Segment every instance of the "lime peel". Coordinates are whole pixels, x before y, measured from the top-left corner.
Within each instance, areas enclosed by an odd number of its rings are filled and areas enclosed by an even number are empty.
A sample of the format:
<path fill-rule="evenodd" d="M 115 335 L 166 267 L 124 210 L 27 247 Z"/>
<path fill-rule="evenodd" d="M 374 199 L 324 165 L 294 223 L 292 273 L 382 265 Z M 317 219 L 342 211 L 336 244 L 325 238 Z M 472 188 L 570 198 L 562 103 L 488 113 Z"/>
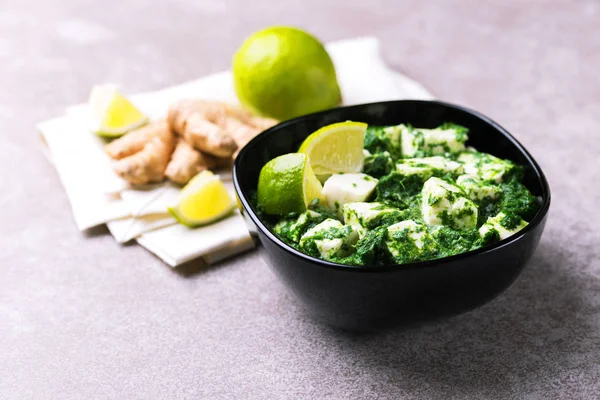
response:
<path fill-rule="evenodd" d="M 168 212 L 180 223 L 188 227 L 193 228 L 209 224 L 217 221 L 229 215 L 236 208 L 236 203 L 231 197 L 220 178 L 209 171 L 203 171 L 194 177 L 181 191 L 180 198 L 178 204 L 168 208 Z"/>
<path fill-rule="evenodd" d="M 281 216 L 293 213 L 300 213 L 306 210 L 308 206 L 313 200 L 322 198 L 322 187 L 309 164 L 307 155 L 300 153 L 291 153 L 274 158 L 263 166 L 259 178 L 257 193 L 258 204 L 264 213 Z"/>
<path fill-rule="evenodd" d="M 126 97 L 119 93 L 115 85 L 106 84 L 104 85 L 97 85 L 93 87 L 90 95 L 89 102 L 91 121 L 91 130 L 95 133 L 100 136 L 112 138 L 121 136 L 132 130 L 140 127 L 148 123 L 148 118 L 135 107 Z"/>
<path fill-rule="evenodd" d="M 234 55 L 233 68 L 234 87 L 239 100 L 245 107 L 260 115 L 283 120 L 335 107 L 341 102 L 341 93 L 333 63 L 323 44 L 311 34 L 297 28 L 282 26 L 274 26 L 255 33 L 246 40 Z"/>

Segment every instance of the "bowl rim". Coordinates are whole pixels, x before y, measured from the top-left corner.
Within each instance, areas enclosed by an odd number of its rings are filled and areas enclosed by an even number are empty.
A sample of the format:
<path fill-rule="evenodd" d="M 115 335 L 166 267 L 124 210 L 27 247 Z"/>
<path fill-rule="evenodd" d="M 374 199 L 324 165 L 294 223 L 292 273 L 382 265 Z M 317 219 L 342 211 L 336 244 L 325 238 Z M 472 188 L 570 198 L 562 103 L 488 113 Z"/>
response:
<path fill-rule="evenodd" d="M 549 210 L 551 199 L 551 194 L 548 182 L 540 166 L 523 145 L 504 128 L 492 119 L 479 112 L 469 108 L 446 102 L 434 100 L 392 100 L 339 107 L 294 118 L 280 123 L 262 132 L 247 143 L 240 151 L 233 165 L 232 171 L 234 188 L 241 204 L 256 227 L 267 237 L 291 256 L 318 265 L 331 269 L 338 269 L 356 272 L 395 272 L 418 268 L 431 268 L 457 261 L 469 257 L 490 253 L 513 244 L 532 231 L 543 222 Z M 420 104 L 424 106 L 434 104 L 468 113 L 490 125 L 499 132 L 517 148 L 534 168 L 535 173 L 542 188 L 542 204 L 535 216 L 524 229 L 505 239 L 484 247 L 455 255 L 436 259 L 403 264 L 365 265 L 348 265 L 328 261 L 307 255 L 292 247 L 279 238 L 266 227 L 257 215 L 253 207 L 241 188 L 238 177 L 238 172 L 241 168 L 240 164 L 250 150 L 261 138 L 271 135 L 273 131 L 283 129 L 288 126 L 293 125 L 305 119 L 312 118 L 327 114 L 335 110 L 346 109 L 350 110 L 375 105 L 396 104 L 405 103 Z"/>

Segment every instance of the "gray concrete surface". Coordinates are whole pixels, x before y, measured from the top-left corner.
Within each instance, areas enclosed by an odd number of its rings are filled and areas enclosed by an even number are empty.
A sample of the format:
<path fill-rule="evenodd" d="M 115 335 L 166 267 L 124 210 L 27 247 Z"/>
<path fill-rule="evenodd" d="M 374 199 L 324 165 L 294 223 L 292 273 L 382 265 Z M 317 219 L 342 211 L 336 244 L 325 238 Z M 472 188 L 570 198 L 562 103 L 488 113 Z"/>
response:
<path fill-rule="evenodd" d="M 177 0 L 173 1 L 5 0 L 0 5 L 0 391 L 0 399 L 238 399 L 587 399 L 600 398 L 600 261 L 599 257 L 600 95 L 600 4 L 596 1 L 375 1 Z M 305 316 L 263 263 L 259 250 L 190 276 L 175 273 L 138 246 L 119 247 L 101 228 L 85 236 L 76 231 L 60 181 L 38 149 L 34 123 L 62 112 L 65 106 L 85 100 L 92 84 L 107 81 L 119 82 L 127 93 L 156 89 L 228 68 L 232 53 L 248 33 L 271 24 L 301 25 L 326 41 L 370 33 L 381 38 L 387 62 L 420 81 L 441 98 L 476 108 L 502 123 L 524 143 L 546 171 L 553 191 L 553 203 L 546 231 L 536 255 L 520 279 L 503 296 L 480 309 L 446 321 L 375 336 L 347 335 L 316 324 Z"/>

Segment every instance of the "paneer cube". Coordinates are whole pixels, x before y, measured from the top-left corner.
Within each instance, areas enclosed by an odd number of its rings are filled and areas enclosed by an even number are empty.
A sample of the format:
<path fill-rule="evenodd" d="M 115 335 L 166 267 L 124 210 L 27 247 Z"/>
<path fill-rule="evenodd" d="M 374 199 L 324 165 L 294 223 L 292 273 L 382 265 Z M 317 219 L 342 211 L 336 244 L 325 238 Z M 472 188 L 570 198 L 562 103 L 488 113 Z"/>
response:
<path fill-rule="evenodd" d="M 395 159 L 402 158 L 402 144 L 401 139 L 403 130 L 410 128 L 404 125 L 399 125 L 397 126 L 379 127 L 373 126 L 369 126 L 365 135 L 364 147 L 372 154 L 374 154 L 386 151 Z"/>
<path fill-rule="evenodd" d="M 435 129 L 406 129 L 402 130 L 402 151 L 403 157 L 430 156 L 449 154 L 457 154 L 464 151 L 467 138 L 468 129 L 458 125 L 450 124 L 444 124 Z"/>
<path fill-rule="evenodd" d="M 459 154 L 458 161 L 462 163 L 464 167 L 464 174 L 476 176 L 485 181 L 490 181 L 496 183 L 500 183 L 508 180 L 508 178 L 516 173 L 518 169 L 517 165 L 509 160 L 504 160 L 487 153 L 482 153 L 475 151 L 470 151 Z"/>
<path fill-rule="evenodd" d="M 345 204 L 353 202 L 362 202 L 367 200 L 373 193 L 378 182 L 378 180 L 362 173 L 346 173 L 342 174 L 334 174 L 326 181 L 323 187 L 322 194 L 324 198 L 326 206 L 337 213 L 342 217 L 342 208 Z"/>
<path fill-rule="evenodd" d="M 421 210 L 425 222 L 430 225 L 445 225 L 457 229 L 470 229 L 476 226 L 478 214 L 478 208 L 472 201 L 468 199 L 462 190 L 455 186 L 439 178 L 433 177 L 427 180 L 424 185 L 422 191 L 422 206 Z"/>
<path fill-rule="evenodd" d="M 298 243 L 302 235 L 311 227 L 321 222 L 326 218 L 320 214 L 311 210 L 307 210 L 295 219 L 283 219 L 274 226 L 274 231 L 281 237 L 293 243 Z"/>
<path fill-rule="evenodd" d="M 383 129 L 384 135 L 390 142 L 399 145 L 401 142 L 404 132 L 412 130 L 412 127 L 402 124 L 395 126 L 388 126 Z"/>
<path fill-rule="evenodd" d="M 500 240 L 502 240 L 516 233 L 526 227 L 528 223 L 517 216 L 508 217 L 505 213 L 501 212 L 493 217 L 489 217 L 487 221 L 480 227 L 479 232 L 482 238 L 491 232 L 497 232 Z"/>
<path fill-rule="evenodd" d="M 459 163 L 440 156 L 431 156 L 433 157 L 417 158 L 411 158 L 402 160 L 396 164 L 396 171 L 405 176 L 412 175 L 416 175 L 421 176 L 424 180 L 432 176 L 442 176 L 449 173 L 452 174 L 463 174 L 463 166 Z"/>
<path fill-rule="evenodd" d="M 388 126 L 383 129 L 383 135 L 388 144 L 389 149 L 388 147 L 387 151 L 395 157 L 399 159 L 402 155 L 402 138 L 405 132 L 411 131 L 412 127 L 402 124 L 395 126 Z"/>
<path fill-rule="evenodd" d="M 360 239 L 364 236 L 367 230 L 383 225 L 390 225 L 400 220 L 402 216 L 401 211 L 395 208 L 389 207 L 381 203 L 375 202 L 365 203 L 367 202 L 357 202 L 344 205 L 343 210 L 344 223 L 353 227 L 358 232 Z"/>
<path fill-rule="evenodd" d="M 429 258 L 434 254 L 437 249 L 437 245 L 434 239 L 423 224 L 419 224 L 412 220 L 405 220 L 392 225 L 387 228 L 387 234 L 386 245 L 388 250 L 396 262 L 403 263 Z"/>
<path fill-rule="evenodd" d="M 358 239 L 358 234 L 350 225 L 344 225 L 340 222 L 334 219 L 328 218 L 319 224 L 308 230 L 301 238 L 299 244 L 299 249 L 310 255 L 327 259 L 332 259 L 336 257 L 344 257 L 350 255 L 354 250 L 354 246 Z"/>
<path fill-rule="evenodd" d="M 497 186 L 486 183 L 471 175 L 462 175 L 457 178 L 456 183 L 468 196 L 472 201 L 493 200 L 497 200 L 503 191 Z"/>

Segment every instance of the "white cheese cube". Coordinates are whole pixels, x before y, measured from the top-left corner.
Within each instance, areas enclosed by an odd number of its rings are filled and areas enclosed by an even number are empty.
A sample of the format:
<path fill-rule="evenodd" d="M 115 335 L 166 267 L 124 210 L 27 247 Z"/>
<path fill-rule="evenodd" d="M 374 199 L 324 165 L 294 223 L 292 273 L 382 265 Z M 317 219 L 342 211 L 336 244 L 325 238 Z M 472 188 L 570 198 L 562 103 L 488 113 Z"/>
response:
<path fill-rule="evenodd" d="M 357 202 L 344 205 L 343 210 L 343 215 L 345 224 L 352 226 L 358 233 L 361 238 L 366 234 L 366 231 L 380 225 L 383 222 L 389 223 L 399 219 L 401 214 L 400 210 L 385 205 L 381 203 L 373 202 L 369 203 L 363 202 Z"/>
<path fill-rule="evenodd" d="M 327 219 L 310 229 L 302 236 L 302 240 L 307 237 L 311 237 L 320 232 L 324 232 L 332 228 L 342 228 L 343 224 L 339 221 L 331 218 L 327 218 Z"/>
<path fill-rule="evenodd" d="M 522 219 L 518 220 L 516 224 L 512 221 L 505 220 L 506 216 L 502 211 L 495 216 L 488 219 L 479 229 L 479 234 L 483 237 L 491 231 L 495 231 L 499 234 L 499 239 L 502 240 L 516 233 L 526 227 L 528 223 Z M 505 225 L 511 222 L 513 222 L 508 229 Z"/>
<path fill-rule="evenodd" d="M 334 257 L 343 257 L 352 253 L 354 244 L 358 241 L 358 234 L 352 227 L 344 225 L 340 222 L 334 219 L 329 218 L 310 229 L 301 237 L 299 245 L 302 250 L 312 255 L 317 255 L 325 259 L 330 259 Z"/>
<path fill-rule="evenodd" d="M 464 173 L 468 175 L 477 177 L 479 174 L 479 168 L 478 166 L 479 162 L 479 158 L 478 154 L 480 153 L 473 151 L 465 152 L 459 155 L 460 156 L 456 159 L 463 164 Z"/>
<path fill-rule="evenodd" d="M 402 154 L 401 144 L 402 130 L 407 128 L 403 125 L 394 126 L 379 127 L 368 130 L 365 141 L 367 142 L 367 146 L 375 153 L 383 151 L 387 151 L 395 158 L 400 158 Z M 375 143 L 371 141 L 375 139 Z"/>
<path fill-rule="evenodd" d="M 504 181 L 507 175 L 513 172 L 517 167 L 512 161 L 501 159 L 490 154 L 473 151 L 461 153 L 457 160 L 463 164 L 465 174 L 475 176 L 485 181 L 491 181 L 496 183 L 500 183 Z"/>
<path fill-rule="evenodd" d="M 398 157 L 404 153 L 403 147 L 405 146 L 404 141 L 404 137 L 408 137 L 413 128 L 403 124 L 395 126 L 388 126 L 383 129 L 383 135 L 388 141 L 388 151 L 394 154 Z"/>
<path fill-rule="evenodd" d="M 424 149 L 432 155 L 436 155 L 448 153 L 454 154 L 462 152 L 465 148 L 466 135 L 462 135 L 455 129 L 444 129 L 439 128 L 431 130 L 423 129 L 419 130 L 423 133 L 424 141 Z"/>
<path fill-rule="evenodd" d="M 395 126 L 388 126 L 383 129 L 385 137 L 393 144 L 400 144 L 402 139 L 403 133 L 412 129 L 404 124 L 402 124 Z"/>
<path fill-rule="evenodd" d="M 425 252 L 433 252 L 436 248 L 436 242 L 427 230 L 425 226 L 412 220 L 405 220 L 392 225 L 387 228 L 388 233 L 386 243 L 388 250 L 395 260 L 402 262 L 419 259 L 419 256 Z"/>
<path fill-rule="evenodd" d="M 456 183 L 469 197 L 472 201 L 478 201 L 486 199 L 493 200 L 498 199 L 502 192 L 502 191 L 499 187 L 485 183 L 473 176 L 469 175 L 462 175 L 457 178 Z"/>
<path fill-rule="evenodd" d="M 411 175 L 417 175 L 421 176 L 425 179 L 434 175 L 443 175 L 447 173 L 456 174 L 460 174 L 463 172 L 463 168 L 462 164 L 440 156 L 431 156 L 433 157 L 403 159 L 396 165 L 396 171 L 406 176 Z"/>
<path fill-rule="evenodd" d="M 421 210 L 425 222 L 430 225 L 445 225 L 450 226 L 456 229 L 467 229 L 474 228 L 477 222 L 478 210 L 476 205 L 470 200 L 465 195 L 459 188 L 439 178 L 432 177 L 427 180 L 424 185 L 422 191 L 422 206 Z"/>
<path fill-rule="evenodd" d="M 432 168 L 424 166 L 419 166 L 411 165 L 405 162 L 396 164 L 396 171 L 404 176 L 413 176 L 411 175 L 421 176 L 424 180 L 432 176 L 434 172 Z"/>
<path fill-rule="evenodd" d="M 342 214 L 342 208 L 345 204 L 353 202 L 359 202 L 366 201 L 372 194 L 379 180 L 362 173 L 346 173 L 344 174 L 334 174 L 324 183 L 322 194 L 324 198 L 326 206 L 332 210 L 336 211 L 341 216 Z"/>
<path fill-rule="evenodd" d="M 399 131 L 401 132 L 402 154 L 403 157 L 414 157 L 421 148 L 423 144 L 423 135 L 416 130 L 412 128 L 407 127 L 403 125 L 399 125 L 403 128 Z"/>
<path fill-rule="evenodd" d="M 467 136 L 464 128 L 457 126 L 450 125 L 446 127 L 444 125 L 435 129 L 402 129 L 402 152 L 404 157 L 415 157 L 420 151 L 422 155 L 431 156 L 440 155 L 448 153 L 452 154 L 456 154 L 464 151 Z"/>

